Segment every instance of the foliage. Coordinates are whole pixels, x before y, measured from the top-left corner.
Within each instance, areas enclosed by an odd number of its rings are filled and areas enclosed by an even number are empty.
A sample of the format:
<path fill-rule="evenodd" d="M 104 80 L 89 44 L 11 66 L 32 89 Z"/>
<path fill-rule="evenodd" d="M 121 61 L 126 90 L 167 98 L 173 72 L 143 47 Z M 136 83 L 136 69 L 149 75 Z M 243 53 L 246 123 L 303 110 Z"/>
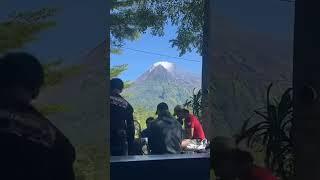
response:
<path fill-rule="evenodd" d="M 128 69 L 128 65 L 126 64 L 122 64 L 124 65 L 115 66 L 111 67 L 110 72 L 110 78 L 114 78 L 117 77 L 122 73 Z"/>
<path fill-rule="evenodd" d="M 206 105 L 203 101 L 203 93 L 201 89 L 196 92 L 196 87 L 193 91 L 193 95 L 188 99 L 186 101 L 184 104 L 185 107 L 193 109 L 192 110 L 194 115 L 195 115 L 199 118 L 200 118 L 202 114 L 201 114 L 203 109 L 204 109 Z"/>
<path fill-rule="evenodd" d="M 292 176 L 294 172 L 293 165 L 293 147 L 291 135 L 292 118 L 292 114 L 293 104 L 291 94 L 292 90 L 291 88 L 287 89 L 281 97 L 280 101 L 275 100 L 274 102 L 271 101 L 270 92 L 273 84 L 270 84 L 267 91 L 267 98 L 266 107 L 255 110 L 253 116 L 246 120 L 238 137 L 238 143 L 246 138 L 248 147 L 254 148 L 258 146 L 262 146 L 266 154 L 265 159 L 265 163 L 268 167 L 276 172 L 280 176 L 284 179 L 287 179 Z M 249 127 L 249 123 L 252 118 L 255 117 L 256 114 L 260 120 L 260 121 Z"/>
<path fill-rule="evenodd" d="M 57 113 L 69 111 L 70 109 L 67 107 L 63 105 L 59 104 L 51 104 L 47 105 L 35 105 L 39 111 L 40 112 L 44 115 L 46 116 Z"/>
<path fill-rule="evenodd" d="M 141 129 L 141 124 L 138 122 L 140 121 L 134 120 L 135 132 L 135 138 L 138 139 L 141 137 L 142 127 Z"/>
<path fill-rule="evenodd" d="M 60 59 L 47 64 L 43 64 L 45 76 L 45 82 L 44 87 L 52 86 L 56 85 L 60 83 L 66 78 L 73 76 L 81 72 L 82 69 L 83 71 L 84 66 L 79 64 L 66 67 L 59 67 L 62 65 L 63 61 L 63 60 Z"/>
<path fill-rule="evenodd" d="M 122 73 L 128 69 L 128 65 L 127 64 L 123 64 L 123 65 L 114 66 L 110 68 L 110 77 L 111 79 L 117 77 L 122 74 Z M 131 87 L 132 85 L 132 83 L 128 81 L 125 81 L 124 83 L 124 87 L 125 89 Z"/>
<path fill-rule="evenodd" d="M 126 99 L 135 107 L 140 107 L 144 109 L 148 112 L 155 112 L 157 105 L 162 102 L 166 102 L 171 110 L 173 109 L 175 105 L 182 104 L 184 103 L 186 98 L 189 97 L 192 92 L 193 87 L 191 88 L 170 81 L 170 82 L 159 80 L 152 80 L 141 83 L 136 83 L 130 88 L 123 93 L 131 95 Z"/>
<path fill-rule="evenodd" d="M 154 112 L 146 109 L 140 106 L 135 106 L 134 109 L 134 119 L 140 124 L 141 128 L 141 129 L 145 129 L 146 127 L 146 122 L 145 122 L 147 118 L 151 117 L 155 117 L 155 110 Z"/>
<path fill-rule="evenodd" d="M 12 49 L 22 48 L 25 44 L 30 42 L 36 39 L 36 35 L 43 31 L 55 26 L 55 22 L 49 19 L 51 17 L 55 15 L 58 9 L 48 8 L 44 8 L 39 10 L 19 13 L 17 12 L 13 13 L 4 21 L 0 23 L 0 54 L 8 51 Z"/>
<path fill-rule="evenodd" d="M 89 145 L 77 145 L 76 148 L 77 158 L 74 167 L 76 178 L 74 179 L 79 180 L 87 180 L 100 179 L 105 177 L 99 177 L 98 178 L 99 174 L 98 170 L 101 169 L 101 164 L 103 164 L 108 161 L 107 160 L 108 155 L 105 151 L 98 147 L 97 146 L 88 144 Z M 104 167 L 103 170 L 105 170 Z"/>
<path fill-rule="evenodd" d="M 204 0 L 182 0 L 178 1 L 166 0 L 112 0 L 111 21 L 110 31 L 111 37 L 111 46 L 115 47 L 119 47 L 123 46 L 125 40 L 136 40 L 142 34 L 150 31 L 152 35 L 159 36 L 164 36 L 164 28 L 166 24 L 171 23 L 172 25 L 177 27 L 177 35 L 174 39 L 170 40 L 172 47 L 177 47 L 180 52 L 180 56 L 193 49 L 197 49 L 198 53 L 202 53 L 202 39 L 204 19 Z"/>
<path fill-rule="evenodd" d="M 111 48 L 110 53 L 111 54 L 115 54 L 119 55 L 122 54 L 122 49 L 118 48 Z"/>

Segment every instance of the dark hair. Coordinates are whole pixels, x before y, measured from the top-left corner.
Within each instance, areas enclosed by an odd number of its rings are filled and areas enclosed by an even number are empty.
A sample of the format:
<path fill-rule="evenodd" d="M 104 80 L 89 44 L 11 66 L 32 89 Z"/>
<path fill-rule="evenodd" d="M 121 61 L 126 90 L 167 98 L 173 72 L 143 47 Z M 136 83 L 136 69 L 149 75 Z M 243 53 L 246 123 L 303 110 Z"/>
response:
<path fill-rule="evenodd" d="M 169 108 L 167 104 L 163 102 L 162 102 L 157 105 L 157 109 L 156 114 L 159 114 L 159 112 L 169 110 Z"/>
<path fill-rule="evenodd" d="M 189 113 L 189 110 L 184 108 L 182 110 L 183 113 Z"/>
<path fill-rule="evenodd" d="M 111 90 L 115 90 L 115 89 L 119 90 L 123 90 L 124 87 L 124 83 L 121 79 L 117 78 L 113 78 L 113 80 L 112 78 L 110 82 Z"/>
<path fill-rule="evenodd" d="M 11 53 L 6 53 L 0 60 L 0 81 L 1 85 L 6 87 L 11 88 L 15 86 L 20 86 L 32 91 L 38 91 L 44 83 L 44 71 L 42 66 L 38 59 L 30 54 L 23 52 L 15 52 Z"/>
<path fill-rule="evenodd" d="M 148 123 L 154 120 L 154 118 L 152 117 L 150 117 L 146 119 L 146 123 Z"/>

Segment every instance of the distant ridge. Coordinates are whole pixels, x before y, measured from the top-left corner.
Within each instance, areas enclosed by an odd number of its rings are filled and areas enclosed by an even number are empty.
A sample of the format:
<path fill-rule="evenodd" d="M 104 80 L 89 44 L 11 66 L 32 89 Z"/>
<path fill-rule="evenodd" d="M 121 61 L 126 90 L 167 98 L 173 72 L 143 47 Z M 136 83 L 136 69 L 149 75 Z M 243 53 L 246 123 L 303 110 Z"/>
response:
<path fill-rule="evenodd" d="M 124 94 L 128 96 L 128 100 L 132 105 L 136 107 L 140 107 L 144 108 L 148 110 L 154 111 L 158 103 L 165 102 L 169 105 L 171 109 L 178 104 L 183 104 L 192 94 L 193 88 L 201 88 L 201 77 L 185 71 L 179 70 L 176 64 L 170 62 L 164 61 L 160 61 L 155 63 L 133 82 L 133 85 L 129 89 L 125 90 Z"/>

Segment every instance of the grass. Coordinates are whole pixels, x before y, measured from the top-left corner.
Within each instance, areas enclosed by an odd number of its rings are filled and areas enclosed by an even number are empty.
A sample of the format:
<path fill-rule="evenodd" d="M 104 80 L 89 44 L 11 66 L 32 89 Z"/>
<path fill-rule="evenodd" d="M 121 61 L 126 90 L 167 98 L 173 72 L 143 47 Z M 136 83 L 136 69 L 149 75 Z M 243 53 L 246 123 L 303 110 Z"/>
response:
<path fill-rule="evenodd" d="M 108 177 L 101 177 L 103 173 L 100 172 L 107 171 L 108 169 L 108 157 L 107 152 L 97 146 L 93 145 L 78 145 L 77 147 L 76 145 L 77 158 L 74 165 L 75 174 L 76 176 L 76 180 L 92 180 L 101 179 L 105 179 Z"/>

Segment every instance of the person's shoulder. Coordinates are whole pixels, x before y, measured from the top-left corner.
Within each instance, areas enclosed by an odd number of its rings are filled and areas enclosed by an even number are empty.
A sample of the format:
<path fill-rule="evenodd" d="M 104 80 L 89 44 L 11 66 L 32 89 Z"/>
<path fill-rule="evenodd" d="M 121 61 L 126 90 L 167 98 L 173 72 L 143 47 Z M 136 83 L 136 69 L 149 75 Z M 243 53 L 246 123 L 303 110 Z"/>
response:
<path fill-rule="evenodd" d="M 24 110 L 26 111 L 20 111 L 22 112 L 11 110 L 13 111 L 7 110 L 0 110 L 1 116 L 0 118 L 1 122 L 7 122 L 5 123 L 1 123 L 0 132 L 4 134 L 8 134 L 18 136 L 19 138 L 31 143 L 32 144 L 36 144 L 50 148 L 54 146 L 57 134 L 57 128 L 46 118 L 40 113 L 33 108 L 29 107 Z"/>
<path fill-rule="evenodd" d="M 262 180 L 277 180 L 277 179 L 272 173 L 269 169 L 261 167 L 256 167 L 258 166 L 254 167 L 252 172 L 252 176 L 259 178 Z"/>
<path fill-rule="evenodd" d="M 160 118 L 158 118 L 156 119 L 150 123 L 150 130 L 156 128 L 157 128 L 161 126 L 162 119 Z"/>
<path fill-rule="evenodd" d="M 116 106 L 123 108 L 131 108 L 129 107 L 133 108 L 132 107 L 129 103 L 129 102 L 125 100 L 122 96 L 118 95 L 111 95 L 110 98 L 110 104 Z"/>
<path fill-rule="evenodd" d="M 192 114 L 190 114 L 190 118 L 193 120 L 198 120 L 198 117 L 196 115 Z"/>
<path fill-rule="evenodd" d="M 156 118 L 156 119 L 150 122 L 150 127 L 155 125 L 159 123 L 160 119 L 158 118 Z"/>

